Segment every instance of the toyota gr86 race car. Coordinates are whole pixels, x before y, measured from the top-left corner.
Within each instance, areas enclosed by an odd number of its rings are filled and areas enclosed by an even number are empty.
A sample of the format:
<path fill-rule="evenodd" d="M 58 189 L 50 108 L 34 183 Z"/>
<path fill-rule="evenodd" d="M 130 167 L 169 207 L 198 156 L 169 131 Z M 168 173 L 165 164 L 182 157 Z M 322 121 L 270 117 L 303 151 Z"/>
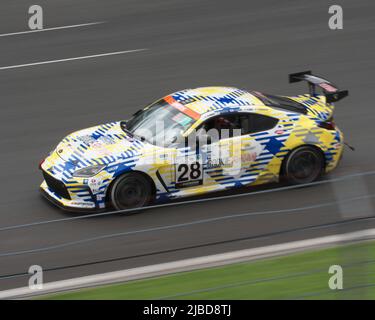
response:
<path fill-rule="evenodd" d="M 289 75 L 289 82 L 308 81 L 309 94 L 286 97 L 228 87 L 206 87 L 183 90 L 169 95 L 136 112 L 130 120 L 107 123 L 75 132 L 65 137 L 51 153 L 39 164 L 45 178 L 41 186 L 42 195 L 66 210 L 100 210 L 110 208 L 121 210 L 146 206 L 152 203 L 228 189 L 242 186 L 263 184 L 283 179 L 289 183 L 298 184 L 310 183 L 336 167 L 342 155 L 344 142 L 342 133 L 333 122 L 333 103 L 348 95 L 348 90 L 341 90 L 325 79 L 313 75 L 308 71 Z M 217 132 L 216 136 L 208 133 L 213 130 Z M 158 123 L 162 123 L 163 129 L 158 128 Z M 196 144 L 186 143 L 193 140 Z"/>

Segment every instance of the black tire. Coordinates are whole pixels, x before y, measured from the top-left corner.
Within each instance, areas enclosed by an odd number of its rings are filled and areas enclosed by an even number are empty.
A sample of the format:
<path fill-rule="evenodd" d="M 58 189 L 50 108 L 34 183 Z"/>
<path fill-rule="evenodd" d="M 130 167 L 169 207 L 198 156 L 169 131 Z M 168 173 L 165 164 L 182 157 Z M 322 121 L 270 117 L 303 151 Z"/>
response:
<path fill-rule="evenodd" d="M 289 184 L 303 184 L 310 183 L 318 179 L 323 173 L 324 167 L 325 165 L 324 156 L 321 151 L 313 147 L 309 146 L 302 146 L 291 151 L 285 159 L 283 163 L 282 171 L 282 175 L 285 181 Z"/>
<path fill-rule="evenodd" d="M 151 202 L 153 190 L 150 181 L 143 174 L 132 172 L 123 175 L 117 178 L 114 182 L 110 190 L 110 200 L 113 207 L 117 210 L 122 210 L 138 208 L 146 206 Z"/>

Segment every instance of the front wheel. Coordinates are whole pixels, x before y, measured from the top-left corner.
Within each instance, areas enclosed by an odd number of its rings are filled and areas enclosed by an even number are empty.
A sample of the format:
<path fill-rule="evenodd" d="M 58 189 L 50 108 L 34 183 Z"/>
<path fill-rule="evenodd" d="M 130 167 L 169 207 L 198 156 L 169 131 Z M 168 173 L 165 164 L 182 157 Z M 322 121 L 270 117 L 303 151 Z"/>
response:
<path fill-rule="evenodd" d="M 313 147 L 308 146 L 304 146 L 296 149 L 291 152 L 284 161 L 283 164 L 282 172 L 286 181 L 291 184 L 301 184 L 310 183 L 318 179 L 322 175 L 324 167 L 324 156 L 320 151 Z"/>
<path fill-rule="evenodd" d="M 132 172 L 133 173 L 128 173 L 116 179 L 110 190 L 110 196 L 111 202 L 113 206 L 116 210 L 122 210 L 138 208 L 143 207 L 149 204 L 152 198 L 152 188 L 150 183 L 147 178 L 142 175 L 138 173 Z"/>

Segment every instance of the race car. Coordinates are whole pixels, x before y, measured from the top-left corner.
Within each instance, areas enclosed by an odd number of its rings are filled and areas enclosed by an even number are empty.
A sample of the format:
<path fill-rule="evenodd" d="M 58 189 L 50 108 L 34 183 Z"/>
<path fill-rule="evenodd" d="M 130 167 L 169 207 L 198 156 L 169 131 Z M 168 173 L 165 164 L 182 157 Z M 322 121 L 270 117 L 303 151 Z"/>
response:
<path fill-rule="evenodd" d="M 40 187 L 42 194 L 48 199 L 62 208 L 72 211 L 99 211 L 107 209 L 128 210 L 183 197 L 198 195 L 245 186 L 264 184 L 282 180 L 292 184 L 307 184 L 337 167 L 343 152 L 344 140 L 342 132 L 338 129 L 333 120 L 334 103 L 348 95 L 348 90 L 339 90 L 337 86 L 307 71 L 289 75 L 289 82 L 307 81 L 310 93 L 296 96 L 282 96 L 244 90 L 232 87 L 203 87 L 179 91 L 166 96 L 138 111 L 128 121 L 116 121 L 81 130 L 66 136 L 40 164 L 44 179 Z"/>

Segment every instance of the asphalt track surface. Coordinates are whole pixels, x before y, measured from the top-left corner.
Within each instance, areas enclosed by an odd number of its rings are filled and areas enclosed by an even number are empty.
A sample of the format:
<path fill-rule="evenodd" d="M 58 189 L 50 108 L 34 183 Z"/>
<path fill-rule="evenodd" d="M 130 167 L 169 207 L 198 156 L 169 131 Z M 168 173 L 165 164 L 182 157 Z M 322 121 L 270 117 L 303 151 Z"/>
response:
<path fill-rule="evenodd" d="M 330 179 L 374 171 L 375 145 L 374 141 L 375 5 L 374 0 L 334 1 L 344 8 L 344 30 L 331 31 L 328 27 L 328 1 L 227 1 L 219 0 L 161 1 L 127 0 L 37 1 L 43 7 L 45 28 L 100 22 L 105 23 L 33 33 L 4 35 L 27 30 L 27 8 L 35 2 L 23 0 L 4 0 L 0 5 L 0 227 L 75 216 L 53 207 L 40 198 L 38 188 L 42 178 L 37 166 L 39 161 L 67 134 L 79 129 L 114 120 L 125 119 L 144 105 L 168 93 L 184 88 L 213 85 L 227 85 L 279 94 L 304 93 L 305 85 L 287 83 L 288 73 L 311 69 L 350 90 L 350 96 L 336 105 L 335 120 L 345 134 L 346 140 L 356 148 L 355 153 L 346 148 L 344 157 L 337 170 L 324 179 Z M 248 196 L 153 209 L 133 216 L 113 215 L 56 223 L 0 232 L 0 290 L 28 285 L 25 275 L 30 265 L 39 264 L 45 269 L 55 269 L 44 274 L 45 282 L 210 254 L 373 227 L 375 182 L 374 173 L 330 183 L 292 190 L 270 192 Z M 142 51 L 25 66 L 21 65 L 132 50 L 147 49 Z M 68 242 L 72 245 L 54 249 L 14 255 L 9 253 L 59 245 Z M 261 214 L 213 220 L 219 217 L 250 212 L 265 212 Z M 119 234 L 114 237 L 95 239 L 110 234 Z M 323 203 L 320 207 L 302 208 Z M 175 226 L 167 229 L 157 229 L 164 226 Z M 85 239 L 93 240 L 80 243 L 74 243 Z"/>

